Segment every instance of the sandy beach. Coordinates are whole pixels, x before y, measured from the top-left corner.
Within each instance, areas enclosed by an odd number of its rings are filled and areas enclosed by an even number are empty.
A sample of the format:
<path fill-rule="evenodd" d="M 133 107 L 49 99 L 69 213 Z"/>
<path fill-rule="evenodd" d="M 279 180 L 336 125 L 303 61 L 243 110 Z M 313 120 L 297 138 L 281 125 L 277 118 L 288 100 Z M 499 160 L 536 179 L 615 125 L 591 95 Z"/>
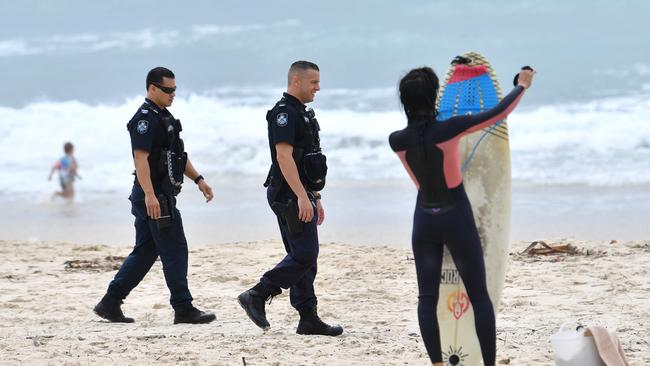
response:
<path fill-rule="evenodd" d="M 207 325 L 172 325 L 173 316 L 159 261 L 123 305 L 124 313 L 137 319 L 135 324 L 109 324 L 95 316 L 91 309 L 101 297 L 121 260 L 130 250 L 130 246 L 112 246 L 76 243 L 0 241 L 0 358 L 3 364 L 128 364 L 267 365 L 360 365 L 365 364 L 402 365 L 427 365 L 428 361 L 419 333 L 416 314 L 417 295 L 413 261 L 409 250 L 395 247 L 354 245 L 335 243 L 322 244 L 316 288 L 321 316 L 327 321 L 338 322 L 345 327 L 344 335 L 337 338 L 297 336 L 294 331 L 299 316 L 290 306 L 286 292 L 275 299 L 267 309 L 272 328 L 265 334 L 247 319 L 235 300 L 237 294 L 255 282 L 258 275 L 281 258 L 282 246 L 278 241 L 241 242 L 221 245 L 191 246 L 189 279 L 196 305 L 216 312 L 218 321 Z M 650 364 L 650 285 L 647 280 L 649 274 L 650 242 L 594 242 L 570 240 L 580 253 L 573 255 L 532 256 L 519 254 L 530 242 L 519 242 L 512 246 L 506 286 L 497 319 L 499 364 L 524 365 L 553 365 L 552 351 L 548 338 L 564 321 L 574 320 L 587 325 L 602 325 L 617 331 L 632 366 Z"/>

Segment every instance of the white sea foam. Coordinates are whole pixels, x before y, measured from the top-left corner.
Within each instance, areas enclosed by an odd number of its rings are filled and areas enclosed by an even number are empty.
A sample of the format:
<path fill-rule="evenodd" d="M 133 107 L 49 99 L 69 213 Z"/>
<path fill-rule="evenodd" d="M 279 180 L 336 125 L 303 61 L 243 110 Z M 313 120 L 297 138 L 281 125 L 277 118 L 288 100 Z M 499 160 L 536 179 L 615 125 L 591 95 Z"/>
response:
<path fill-rule="evenodd" d="M 641 96 L 604 99 L 581 105 L 559 105 L 516 111 L 509 119 L 514 181 L 544 184 L 585 184 L 597 186 L 618 186 L 650 183 L 650 126 L 647 122 L 650 114 L 650 100 Z M 54 189 L 54 184 L 45 179 L 52 164 L 62 153 L 62 145 L 66 140 L 74 143 L 85 190 L 102 192 L 121 190 L 130 183 L 133 168 L 128 135 L 125 126 L 141 102 L 140 98 L 134 98 L 119 105 L 91 105 L 75 101 L 34 103 L 22 108 L 0 107 L 4 132 L 0 137 L 0 193 L 40 192 Z M 263 179 L 268 168 L 269 160 L 266 123 L 264 117 L 274 98 L 259 93 L 252 105 L 237 104 L 214 96 L 194 95 L 177 99 L 171 110 L 184 124 L 183 136 L 191 158 L 202 173 L 216 176 L 253 176 Z M 330 172 L 335 178 L 376 179 L 405 176 L 403 168 L 388 146 L 387 139 L 389 133 L 403 127 L 405 120 L 398 108 L 387 111 L 363 111 L 340 108 L 323 109 L 314 104 L 322 128 L 322 144 L 329 158 Z M 340 92 L 346 95 L 355 94 L 354 90 Z"/>
<path fill-rule="evenodd" d="M 546 106 L 527 112 L 514 113 L 510 119 L 510 132 L 513 156 L 513 179 L 551 184 L 572 184 L 605 185 L 645 184 L 650 182 L 650 127 L 648 121 L 650 114 L 650 101 L 646 95 L 635 97 L 608 98 L 581 105 Z"/>
<path fill-rule="evenodd" d="M 0 40 L 0 57 L 4 57 L 21 56 L 37 54 L 41 52 L 39 49 L 27 46 L 27 43 L 21 40 L 10 39 L 8 40 Z"/>

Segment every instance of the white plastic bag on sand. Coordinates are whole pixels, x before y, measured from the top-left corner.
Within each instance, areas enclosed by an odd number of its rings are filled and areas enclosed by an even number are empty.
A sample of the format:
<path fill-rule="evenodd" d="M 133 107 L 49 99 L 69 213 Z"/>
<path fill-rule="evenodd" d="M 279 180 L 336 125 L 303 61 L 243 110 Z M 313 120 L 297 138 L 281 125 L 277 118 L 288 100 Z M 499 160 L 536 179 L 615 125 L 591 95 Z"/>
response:
<path fill-rule="evenodd" d="M 581 326 L 575 327 L 575 323 L 567 322 L 562 325 L 556 334 L 550 335 L 550 341 L 555 354 L 555 362 L 556 366 L 606 366 L 600 357 L 592 336 L 585 336 L 585 328 Z"/>

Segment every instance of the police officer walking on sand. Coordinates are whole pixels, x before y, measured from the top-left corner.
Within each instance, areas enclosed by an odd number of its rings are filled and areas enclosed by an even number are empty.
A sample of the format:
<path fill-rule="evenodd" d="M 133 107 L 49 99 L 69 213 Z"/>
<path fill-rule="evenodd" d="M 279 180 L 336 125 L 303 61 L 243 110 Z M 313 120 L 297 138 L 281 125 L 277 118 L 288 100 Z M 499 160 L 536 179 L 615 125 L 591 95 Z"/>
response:
<path fill-rule="evenodd" d="M 188 249 L 180 214 L 176 207 L 176 196 L 180 191 L 184 175 L 194 181 L 209 203 L 213 197 L 212 189 L 195 169 L 184 150 L 183 142 L 179 135 L 182 130 L 180 121 L 174 118 L 167 108 L 172 104 L 176 91 L 175 75 L 168 69 L 159 66 L 149 72 L 146 79 L 147 98 L 127 126 L 130 135 L 136 176 L 130 197 L 132 213 L 135 217 L 136 243 L 133 250 L 125 260 L 102 299 L 93 310 L 97 315 L 112 322 L 132 323 L 133 319 L 124 316 L 120 306 L 129 293 L 138 285 L 159 256 L 162 262 L 165 279 L 171 295 L 170 302 L 175 312 L 174 323 L 208 323 L 216 319 L 214 314 L 201 311 L 194 307 L 187 281 L 188 259 Z"/>
<path fill-rule="evenodd" d="M 330 326 L 323 322 L 317 314 L 317 302 L 313 285 L 317 270 L 317 260 L 319 248 L 317 228 L 324 220 L 324 212 L 318 192 L 324 187 L 327 168 L 325 156 L 320 151 L 319 126 L 312 109 L 307 109 L 305 104 L 313 101 L 316 93 L 320 88 L 320 77 L 318 65 L 307 61 L 297 61 L 292 64 L 288 73 L 288 90 L 267 115 L 269 144 L 272 163 L 266 183 L 268 202 L 276 216 L 287 255 L 272 269 L 265 273 L 255 286 L 239 295 L 238 301 L 249 317 L 258 326 L 266 330 L 270 327 L 265 311 L 265 301 L 281 293 L 281 288 L 290 289 L 290 303 L 300 314 L 297 334 L 306 334 L 337 336 L 343 333 L 342 326 Z"/>

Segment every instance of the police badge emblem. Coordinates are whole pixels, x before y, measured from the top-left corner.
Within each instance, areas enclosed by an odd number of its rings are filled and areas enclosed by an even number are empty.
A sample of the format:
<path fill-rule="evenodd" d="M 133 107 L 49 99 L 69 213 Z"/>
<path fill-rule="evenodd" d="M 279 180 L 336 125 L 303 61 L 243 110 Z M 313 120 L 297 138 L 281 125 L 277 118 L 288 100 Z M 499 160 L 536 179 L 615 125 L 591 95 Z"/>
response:
<path fill-rule="evenodd" d="M 288 114 L 286 113 L 279 113 L 276 118 L 276 123 L 279 127 L 283 127 L 287 125 L 288 123 Z"/>
<path fill-rule="evenodd" d="M 137 124 L 137 131 L 139 134 L 143 134 L 147 133 L 148 129 L 148 121 L 146 120 L 139 120 Z"/>

